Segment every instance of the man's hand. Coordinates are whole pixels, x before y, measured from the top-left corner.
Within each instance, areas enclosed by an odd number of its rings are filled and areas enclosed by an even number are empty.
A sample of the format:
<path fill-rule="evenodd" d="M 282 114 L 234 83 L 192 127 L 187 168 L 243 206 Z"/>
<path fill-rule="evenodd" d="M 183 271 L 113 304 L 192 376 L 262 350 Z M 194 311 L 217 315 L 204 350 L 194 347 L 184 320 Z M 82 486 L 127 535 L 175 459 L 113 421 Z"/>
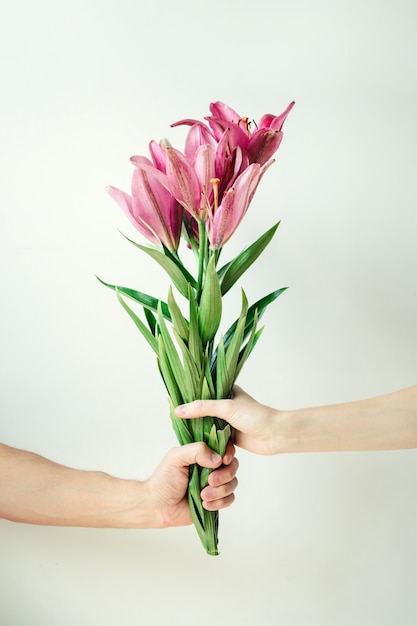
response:
<path fill-rule="evenodd" d="M 155 516 L 153 527 L 164 527 L 188 525 L 192 523 L 186 495 L 189 476 L 189 466 L 196 463 L 203 467 L 214 469 L 208 478 L 209 485 L 202 490 L 201 495 L 204 507 L 208 510 L 219 510 L 227 507 L 235 500 L 234 492 L 238 483 L 236 476 L 238 465 L 233 444 L 229 442 L 223 459 L 216 454 L 204 443 L 194 443 L 172 448 L 167 454 L 154 473 L 144 484 L 148 494 L 147 500 Z"/>

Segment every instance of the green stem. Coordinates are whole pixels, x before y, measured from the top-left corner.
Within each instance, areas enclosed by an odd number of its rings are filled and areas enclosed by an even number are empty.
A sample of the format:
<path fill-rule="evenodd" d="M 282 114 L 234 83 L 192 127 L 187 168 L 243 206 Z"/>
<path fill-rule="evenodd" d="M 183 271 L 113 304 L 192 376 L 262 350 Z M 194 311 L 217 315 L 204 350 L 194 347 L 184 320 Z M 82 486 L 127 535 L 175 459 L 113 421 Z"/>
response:
<path fill-rule="evenodd" d="M 207 236 L 205 224 L 202 220 L 199 224 L 199 251 L 198 274 L 198 279 L 196 299 L 197 303 L 199 304 L 202 292 L 204 275 L 206 262 L 207 240 Z"/>
<path fill-rule="evenodd" d="M 219 249 L 215 250 L 216 262 L 216 266 L 217 268 L 217 264 L 219 260 L 221 252 L 222 252 L 222 248 L 217 248 Z"/>
<path fill-rule="evenodd" d="M 213 470 L 195 465 L 190 466 L 190 475 L 188 493 L 188 498 L 191 516 L 201 541 L 206 551 L 210 555 L 219 555 L 218 543 L 219 511 L 207 511 L 202 505 L 200 493 L 203 488 L 208 485 L 208 476 Z M 199 418 L 196 420 L 190 420 L 193 424 L 193 435 L 194 441 L 203 441 L 208 444 L 212 450 L 223 456 L 230 436 L 230 426 L 223 422 L 216 424 L 216 418 L 208 417 Z M 198 434 L 194 423 L 201 419 L 202 429 Z"/>

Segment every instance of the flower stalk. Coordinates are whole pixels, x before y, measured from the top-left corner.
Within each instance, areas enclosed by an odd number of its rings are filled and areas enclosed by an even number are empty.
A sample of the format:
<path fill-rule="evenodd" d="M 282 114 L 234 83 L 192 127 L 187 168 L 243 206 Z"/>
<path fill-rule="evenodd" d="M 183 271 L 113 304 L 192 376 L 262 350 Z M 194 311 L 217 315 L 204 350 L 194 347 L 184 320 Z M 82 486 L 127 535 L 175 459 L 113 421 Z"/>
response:
<path fill-rule="evenodd" d="M 228 329 L 220 333 L 222 317 L 222 299 L 261 254 L 272 239 L 278 227 L 278 222 L 234 258 L 219 267 L 220 256 L 224 246 L 237 229 L 248 209 L 262 176 L 272 163 L 271 157 L 281 144 L 283 124 L 294 103 L 290 104 L 281 116 L 263 115 L 254 131 L 248 118 L 241 117 L 228 106 L 218 102 L 210 106 L 211 116 L 202 121 L 187 119 L 177 123 L 191 126 L 183 153 L 166 142 L 150 142 L 151 158 L 135 156 L 130 159 L 134 167 L 131 196 L 115 187 L 106 188 L 131 222 L 153 245 L 147 246 L 128 240 L 160 265 L 171 279 L 167 301 L 133 289 L 100 281 L 115 292 L 119 301 L 155 354 L 159 370 L 170 399 L 170 414 L 174 431 L 181 445 L 199 441 L 205 442 L 212 450 L 223 456 L 231 434 L 230 424 L 211 416 L 186 421 L 175 416 L 174 410 L 177 405 L 199 399 L 218 399 L 230 397 L 234 383 L 263 331 L 257 324 L 267 308 L 286 288 L 273 291 L 250 306 L 245 292 L 241 290 L 240 314 Z M 219 511 L 208 511 L 202 506 L 200 492 L 208 483 L 209 470 L 193 464 L 190 468 L 188 499 L 192 519 L 203 546 L 209 555 L 218 555 Z M 196 274 L 190 272 L 182 262 L 179 253 L 181 235 L 196 257 Z M 142 308 L 143 321 L 126 300 Z M 186 315 L 177 301 L 178 296 L 184 299 L 188 310 Z"/>
<path fill-rule="evenodd" d="M 206 262 L 207 238 L 206 228 L 204 222 L 200 221 L 198 224 L 199 240 L 198 265 L 197 293 L 197 303 L 201 302 L 200 301 L 202 291 L 205 268 Z"/>

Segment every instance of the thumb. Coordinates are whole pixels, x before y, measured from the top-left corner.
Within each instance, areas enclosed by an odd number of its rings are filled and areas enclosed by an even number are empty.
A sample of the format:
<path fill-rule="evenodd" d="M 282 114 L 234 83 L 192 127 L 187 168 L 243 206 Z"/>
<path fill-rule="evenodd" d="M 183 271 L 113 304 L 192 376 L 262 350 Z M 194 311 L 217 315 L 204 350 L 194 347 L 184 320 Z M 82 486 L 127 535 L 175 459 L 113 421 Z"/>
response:
<path fill-rule="evenodd" d="M 218 417 L 219 418 L 229 422 L 233 427 L 233 413 L 231 400 L 223 399 L 225 400 L 196 400 L 190 403 L 181 405 L 175 408 L 175 416 L 186 419 L 208 416 Z"/>
<path fill-rule="evenodd" d="M 216 468 L 220 466 L 222 462 L 222 457 L 209 448 L 204 442 L 196 442 L 173 448 L 169 451 L 167 460 L 176 467 L 186 467 L 196 463 L 202 467 L 211 468 Z"/>

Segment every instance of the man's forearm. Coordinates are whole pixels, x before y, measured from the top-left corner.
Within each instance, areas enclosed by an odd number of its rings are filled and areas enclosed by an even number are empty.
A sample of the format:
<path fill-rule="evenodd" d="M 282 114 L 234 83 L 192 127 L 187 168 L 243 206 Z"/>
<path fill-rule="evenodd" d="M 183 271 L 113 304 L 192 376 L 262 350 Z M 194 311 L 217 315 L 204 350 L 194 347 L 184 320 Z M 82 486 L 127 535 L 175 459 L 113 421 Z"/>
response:
<path fill-rule="evenodd" d="M 118 479 L 101 472 L 76 470 L 55 463 L 35 454 L 6 446 L 0 444 L 0 517 L 17 522 L 46 525 L 98 527 L 146 527 L 151 525 L 151 513 L 146 506 L 143 484 L 136 481 Z"/>

